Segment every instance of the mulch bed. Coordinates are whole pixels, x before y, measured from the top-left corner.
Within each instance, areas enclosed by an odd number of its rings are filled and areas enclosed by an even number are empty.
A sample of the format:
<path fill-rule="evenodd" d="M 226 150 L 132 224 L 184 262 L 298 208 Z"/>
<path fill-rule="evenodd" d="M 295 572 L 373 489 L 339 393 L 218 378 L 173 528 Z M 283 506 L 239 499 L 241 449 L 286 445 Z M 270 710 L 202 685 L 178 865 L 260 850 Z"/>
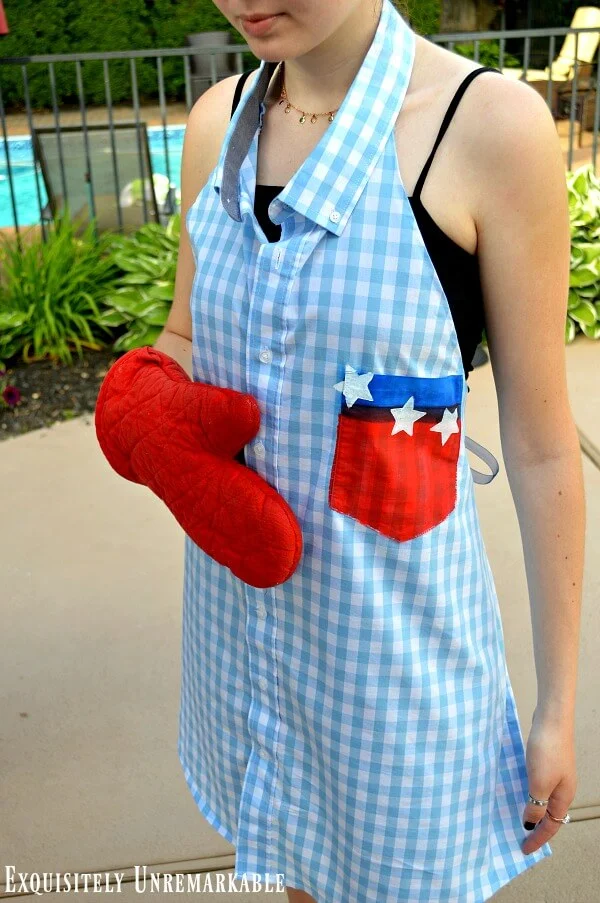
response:
<path fill-rule="evenodd" d="M 15 407 L 7 407 L 0 403 L 0 441 L 21 434 L 95 411 L 96 402 L 101 383 L 109 368 L 120 356 L 111 350 L 84 351 L 81 359 L 73 352 L 73 365 L 47 360 L 7 365 L 7 383 L 16 387 L 21 393 L 20 402 Z"/>

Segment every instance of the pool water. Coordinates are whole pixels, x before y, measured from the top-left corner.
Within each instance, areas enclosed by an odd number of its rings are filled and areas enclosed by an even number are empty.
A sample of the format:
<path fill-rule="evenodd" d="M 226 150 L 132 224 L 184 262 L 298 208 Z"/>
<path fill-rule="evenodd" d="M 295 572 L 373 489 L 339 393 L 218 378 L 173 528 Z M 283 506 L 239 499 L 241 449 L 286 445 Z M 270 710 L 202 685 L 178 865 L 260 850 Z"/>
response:
<path fill-rule="evenodd" d="M 25 135 L 8 138 L 11 169 L 19 227 L 27 227 L 40 222 L 40 206 L 38 199 L 31 138 Z M 147 127 L 148 138 L 153 172 L 170 176 L 171 181 L 180 189 L 180 172 L 185 126 L 167 126 L 164 131 L 162 126 Z M 15 227 L 8 175 L 8 167 L 4 141 L 0 139 L 0 227 Z M 37 174 L 42 209 L 47 203 L 48 199 L 41 173 Z M 165 152 L 164 132 L 166 132 L 169 173 L 167 173 L 167 156 Z"/>

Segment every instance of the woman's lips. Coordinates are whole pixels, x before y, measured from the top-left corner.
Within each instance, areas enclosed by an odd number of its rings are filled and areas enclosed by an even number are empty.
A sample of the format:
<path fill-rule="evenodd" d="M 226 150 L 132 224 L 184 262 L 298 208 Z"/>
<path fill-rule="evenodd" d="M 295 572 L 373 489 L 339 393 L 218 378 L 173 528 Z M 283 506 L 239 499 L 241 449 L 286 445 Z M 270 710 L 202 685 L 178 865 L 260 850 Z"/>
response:
<path fill-rule="evenodd" d="M 261 36 L 266 33 L 279 18 L 283 14 L 277 14 L 259 20 L 253 21 L 246 19 L 241 20 L 245 31 L 252 36 Z"/>

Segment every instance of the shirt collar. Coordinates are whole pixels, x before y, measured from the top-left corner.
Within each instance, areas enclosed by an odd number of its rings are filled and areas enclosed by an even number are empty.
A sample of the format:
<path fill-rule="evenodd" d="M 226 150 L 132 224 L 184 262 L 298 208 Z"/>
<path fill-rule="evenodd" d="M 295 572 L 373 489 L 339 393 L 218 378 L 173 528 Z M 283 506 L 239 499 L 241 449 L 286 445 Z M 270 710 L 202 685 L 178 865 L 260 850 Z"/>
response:
<path fill-rule="evenodd" d="M 370 47 L 340 107 L 319 142 L 282 190 L 271 202 L 271 209 L 280 220 L 279 212 L 287 206 L 337 235 L 343 231 L 394 126 L 405 96 L 413 65 L 415 50 L 415 34 L 389 0 L 383 0 L 380 18 Z M 230 122 L 224 139 L 212 184 L 229 216 L 240 222 L 240 169 L 260 125 L 264 111 L 263 101 L 275 64 L 262 60 L 253 88 L 242 97 Z"/>

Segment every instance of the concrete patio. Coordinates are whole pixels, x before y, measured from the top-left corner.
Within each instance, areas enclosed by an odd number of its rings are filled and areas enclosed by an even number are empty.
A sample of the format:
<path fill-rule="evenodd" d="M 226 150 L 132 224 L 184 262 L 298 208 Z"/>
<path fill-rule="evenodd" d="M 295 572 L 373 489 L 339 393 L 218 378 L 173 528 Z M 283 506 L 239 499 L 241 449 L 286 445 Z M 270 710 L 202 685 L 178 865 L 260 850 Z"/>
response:
<path fill-rule="evenodd" d="M 0 706 L 0 881 L 8 864 L 20 872 L 122 872 L 133 878 L 135 865 L 162 872 L 228 872 L 234 867 L 233 849 L 201 816 L 188 790 L 177 755 L 177 723 L 179 702 L 183 534 L 168 510 L 148 490 L 119 478 L 109 467 L 97 444 L 91 415 L 0 443 L 4 520 L 2 528 L 2 666 Z M 500 903 L 596 903 L 600 884 L 599 680 L 600 638 L 600 560 L 592 553 L 600 531 L 600 344 L 579 336 L 567 350 L 572 409 L 582 436 L 587 506 L 587 546 L 577 712 L 578 792 L 571 811 L 572 823 L 561 827 L 551 845 L 555 855 L 518 877 L 493 897 Z M 501 458 L 497 407 L 491 367 L 488 363 L 470 374 L 467 433 L 491 449 L 501 463 L 501 472 L 491 485 L 475 486 L 481 521 L 501 603 L 509 667 L 525 739 L 529 729 L 536 693 L 528 599 L 517 518 Z M 273 894 L 213 894 L 216 901 L 272 900 Z M 133 883 L 124 886 L 122 900 L 138 899 Z"/>

